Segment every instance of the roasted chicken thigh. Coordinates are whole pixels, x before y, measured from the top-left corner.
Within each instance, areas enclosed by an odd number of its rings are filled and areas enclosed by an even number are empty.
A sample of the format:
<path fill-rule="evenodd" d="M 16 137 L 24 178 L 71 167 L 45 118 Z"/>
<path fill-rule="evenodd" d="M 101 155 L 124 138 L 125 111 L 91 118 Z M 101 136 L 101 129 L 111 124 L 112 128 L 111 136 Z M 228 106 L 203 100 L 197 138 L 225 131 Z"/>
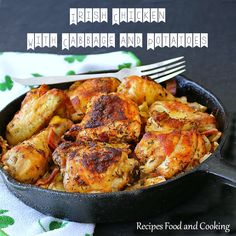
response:
<path fill-rule="evenodd" d="M 155 101 L 150 108 L 150 117 L 147 123 L 146 132 L 151 131 L 168 132 L 179 129 L 185 130 L 189 130 L 195 127 L 202 134 L 206 135 L 212 141 L 217 141 L 221 135 L 216 126 L 216 121 L 214 116 L 200 111 L 196 110 L 188 105 L 188 103 L 183 103 L 179 101 Z"/>
<path fill-rule="evenodd" d="M 72 84 L 67 90 L 51 89 L 45 84 L 28 92 L 19 110 L 7 126 L 6 131 L 6 140 L 0 136 L 0 159 L 4 169 L 19 182 L 30 183 L 43 188 L 69 192 L 90 193 L 111 192 L 123 190 L 132 190 L 160 183 L 197 166 L 203 161 L 216 149 L 221 133 L 217 128 L 216 119 L 213 114 L 208 114 L 205 106 L 195 102 L 189 102 L 186 97 L 175 97 L 178 92 L 178 87 L 175 81 L 167 82 L 166 88 L 147 77 L 141 77 L 133 75 L 125 78 L 121 82 L 114 78 L 96 78 L 85 81 L 78 81 Z"/>
<path fill-rule="evenodd" d="M 65 190 L 69 192 L 79 192 L 83 193 L 94 192 L 111 192 L 121 190 L 131 181 L 134 170 L 138 163 L 136 160 L 128 157 L 129 153 L 131 152 L 127 144 L 112 144 L 89 141 L 87 142 L 82 141 L 71 143 L 69 142 L 63 143 L 53 152 L 53 159 L 60 167 L 64 176 L 63 181 Z"/>
<path fill-rule="evenodd" d="M 120 83 L 117 79 L 109 77 L 105 78 L 98 78 L 90 79 L 86 81 L 82 82 L 79 81 L 72 84 L 67 93 L 70 98 L 76 112 L 73 115 L 73 120 L 77 121 L 82 119 L 86 111 L 88 102 L 92 99 L 92 97 L 103 93 L 105 94 L 113 92 L 115 92 Z"/>
<path fill-rule="evenodd" d="M 128 142 L 137 141 L 140 134 L 141 126 L 141 122 L 139 114 L 138 106 L 129 98 L 122 94 L 114 93 L 108 94 L 103 94 L 93 97 L 89 103 L 87 109 L 86 114 L 80 124 L 76 124 L 66 133 L 64 138 L 67 140 L 92 140 L 104 142 L 113 143 Z"/>
<path fill-rule="evenodd" d="M 184 131 L 177 130 L 169 133 L 151 132 L 146 133 L 138 144 L 135 149 L 135 153 L 141 164 L 140 168 L 141 172 L 144 176 L 151 173 L 155 173 L 168 179 L 174 176 L 184 170 L 189 166 L 193 167 L 200 163 L 201 159 L 210 152 L 209 142 L 206 138 L 199 134 L 196 130 Z"/>

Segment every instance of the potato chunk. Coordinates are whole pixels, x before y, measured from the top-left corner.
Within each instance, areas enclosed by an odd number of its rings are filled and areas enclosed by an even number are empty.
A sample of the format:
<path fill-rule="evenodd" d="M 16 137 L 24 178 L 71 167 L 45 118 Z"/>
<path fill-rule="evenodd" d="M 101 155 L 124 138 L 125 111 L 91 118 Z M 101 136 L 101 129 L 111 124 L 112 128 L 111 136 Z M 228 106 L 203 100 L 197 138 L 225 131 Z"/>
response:
<path fill-rule="evenodd" d="M 12 177 L 21 182 L 28 183 L 34 183 L 39 178 L 44 175 L 48 167 L 49 162 L 51 159 L 51 150 L 50 145 L 52 133 L 54 137 L 56 136 L 61 137 L 65 131 L 71 127 L 72 123 L 70 120 L 54 116 L 48 127 L 28 140 L 24 141 L 17 145 L 12 148 L 3 155 L 2 160 L 5 169 L 9 172 Z"/>
<path fill-rule="evenodd" d="M 74 111 L 71 103 L 67 95 L 63 91 L 56 89 L 48 90 L 48 87 L 42 86 L 37 89 L 35 89 L 28 93 L 25 98 L 19 111 L 15 115 L 11 122 L 7 125 L 6 134 L 7 141 L 12 145 L 15 145 L 25 140 L 29 139 L 33 135 L 39 132 L 42 128 L 46 127 L 51 119 L 55 115 L 59 115 L 62 117 L 69 118 Z"/>
<path fill-rule="evenodd" d="M 129 76 L 124 79 L 118 88 L 117 92 L 124 94 L 130 98 L 139 105 L 143 104 L 145 101 L 149 107 L 152 103 L 158 100 L 162 101 L 163 100 L 175 100 L 175 97 L 159 84 L 154 81 L 153 81 L 147 77 L 131 76 Z"/>

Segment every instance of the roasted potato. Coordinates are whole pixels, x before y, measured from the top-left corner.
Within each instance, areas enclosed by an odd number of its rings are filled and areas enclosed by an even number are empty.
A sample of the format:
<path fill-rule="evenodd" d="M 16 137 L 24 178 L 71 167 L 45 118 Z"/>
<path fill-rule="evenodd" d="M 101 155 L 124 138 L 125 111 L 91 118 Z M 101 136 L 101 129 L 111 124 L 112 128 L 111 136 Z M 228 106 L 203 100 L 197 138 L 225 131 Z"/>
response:
<path fill-rule="evenodd" d="M 10 145 L 15 145 L 21 142 L 30 138 L 41 130 L 48 125 L 49 122 L 54 115 L 58 115 L 69 119 L 74 112 L 74 110 L 71 103 L 67 95 L 62 91 L 58 89 L 47 90 L 46 86 L 42 86 L 37 89 L 35 89 L 26 96 L 19 111 L 15 115 L 11 122 L 7 126 L 6 132 L 6 136 L 7 140 Z"/>
<path fill-rule="evenodd" d="M 142 103 L 146 102 L 148 106 L 149 106 L 156 101 L 160 101 L 167 100 L 171 101 L 175 100 L 175 97 L 159 84 L 147 77 L 131 76 L 129 76 L 124 79 L 118 88 L 117 91 L 127 96 L 139 105 L 144 104 Z"/>
<path fill-rule="evenodd" d="M 12 148 L 3 155 L 2 160 L 5 169 L 10 173 L 12 177 L 21 182 L 28 183 L 34 183 L 39 178 L 44 175 L 48 167 L 49 163 L 51 159 L 51 152 L 52 148 L 50 144 L 53 143 L 52 138 L 57 136 L 60 137 L 67 130 L 71 127 L 72 123 L 70 120 L 57 117 L 53 117 L 48 127 L 39 133 L 17 145 Z"/>

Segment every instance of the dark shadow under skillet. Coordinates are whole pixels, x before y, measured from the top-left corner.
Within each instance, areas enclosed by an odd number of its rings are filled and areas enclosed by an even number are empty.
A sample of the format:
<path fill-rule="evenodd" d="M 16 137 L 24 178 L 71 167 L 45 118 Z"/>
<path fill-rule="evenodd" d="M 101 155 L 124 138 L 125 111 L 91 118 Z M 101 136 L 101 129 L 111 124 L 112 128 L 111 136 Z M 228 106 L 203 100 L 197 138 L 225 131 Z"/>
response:
<path fill-rule="evenodd" d="M 227 134 L 228 121 L 228 117 L 224 108 L 220 101 L 214 95 L 197 84 L 181 76 L 176 77 L 178 96 L 187 96 L 188 101 L 195 101 L 208 107 L 209 112 L 213 113 L 217 121 L 218 129 L 224 133 L 220 140 L 218 149 L 205 161 L 196 168 L 192 170 L 179 175 L 165 182 L 138 190 L 107 193 L 86 194 L 62 192 L 44 189 L 32 185 L 19 183 L 9 176 L 7 172 L 0 168 L 4 181 L 10 191 L 22 201 L 31 207 L 45 214 L 74 221 L 100 223 L 105 222 L 128 221 L 133 221 L 143 219 L 168 210 L 173 207 L 183 202 L 191 196 L 203 184 L 206 174 L 212 174 L 236 188 L 236 168 L 225 162 L 222 158 L 220 152 Z M 19 108 L 24 96 L 21 96 L 12 102 L 0 112 L 0 135 L 4 136 L 7 125 Z M 66 84 L 51 86 L 64 89 L 68 87 L 69 83 Z"/>

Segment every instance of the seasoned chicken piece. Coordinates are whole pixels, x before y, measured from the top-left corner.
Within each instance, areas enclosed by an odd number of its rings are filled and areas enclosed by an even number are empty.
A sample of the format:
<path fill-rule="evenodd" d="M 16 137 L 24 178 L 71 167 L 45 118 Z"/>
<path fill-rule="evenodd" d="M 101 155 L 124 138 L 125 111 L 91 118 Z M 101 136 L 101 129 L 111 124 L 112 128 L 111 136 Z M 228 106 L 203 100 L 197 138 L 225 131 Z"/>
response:
<path fill-rule="evenodd" d="M 202 134 L 206 135 L 212 141 L 216 141 L 222 134 L 217 130 L 215 117 L 212 115 L 198 111 L 192 108 L 187 104 L 177 101 L 156 101 L 150 108 L 150 114 L 151 116 L 148 121 L 146 128 L 146 132 L 151 131 L 169 132 L 173 130 L 179 129 L 188 130 L 195 128 Z"/>
<path fill-rule="evenodd" d="M 49 162 L 51 159 L 51 149 L 55 140 L 51 139 L 58 137 L 57 140 L 63 135 L 65 131 L 71 127 L 72 123 L 70 120 L 61 118 L 56 115 L 51 121 L 48 127 L 28 140 L 24 141 L 10 149 L 2 158 L 2 160 L 5 169 L 9 172 L 12 177 L 21 182 L 28 183 L 33 183 L 39 178 L 44 175 L 48 167 Z"/>
<path fill-rule="evenodd" d="M 175 130 L 190 130 L 197 129 L 197 125 L 196 123 L 189 120 L 183 119 L 178 119 L 172 118 L 165 112 L 161 112 L 153 111 L 150 118 L 148 119 L 147 124 L 145 128 L 145 131 L 148 132 L 157 131 L 163 133 L 168 133 Z"/>
<path fill-rule="evenodd" d="M 209 152 L 207 144 L 202 136 L 197 131 L 193 130 L 191 131 L 174 131 L 169 133 L 151 132 L 146 133 L 141 140 L 137 145 L 135 149 L 135 153 L 141 164 L 140 168 L 143 175 L 152 173 L 156 173 L 168 179 L 185 170 L 186 167 L 190 168 L 190 166 L 194 167 L 198 161 L 199 164 L 201 158 Z"/>
<path fill-rule="evenodd" d="M 62 144 L 53 152 L 53 159 L 60 163 L 61 168 L 63 169 L 64 177 L 63 181 L 65 190 L 69 192 L 78 192 L 82 193 L 97 192 L 111 192 L 123 189 L 131 180 L 133 171 L 138 164 L 138 161 L 127 157 L 130 152 L 128 144 L 110 144 L 90 141 L 86 142 L 81 141 L 72 143 Z M 63 158 L 63 161 L 58 160 Z"/>
<path fill-rule="evenodd" d="M 157 167 L 165 160 L 166 156 L 171 154 L 179 141 L 181 133 L 179 132 L 174 132 L 167 134 L 163 134 L 156 132 L 146 132 L 140 142 L 137 145 L 135 149 L 135 153 L 141 164 L 140 168 L 142 172 L 146 174 L 151 173 L 156 170 Z"/>
<path fill-rule="evenodd" d="M 108 93 L 115 92 L 120 83 L 116 78 L 108 77 L 106 78 L 96 78 L 84 81 L 85 82 L 79 82 L 81 81 L 76 82 L 71 86 L 67 92 L 67 93 L 70 98 L 76 112 L 73 116 L 73 120 L 77 121 L 82 119 L 86 111 L 87 105 L 91 98 L 102 93 Z"/>
<path fill-rule="evenodd" d="M 60 172 L 64 175 L 66 164 L 68 154 L 73 148 L 78 146 L 78 144 L 70 142 L 62 142 L 54 151 L 52 157 L 53 160 L 56 165 L 60 167 Z M 81 143 L 80 141 L 79 144 Z"/>
<path fill-rule="evenodd" d="M 64 139 L 69 141 L 77 139 L 78 142 L 81 139 L 88 140 L 92 140 L 104 142 L 110 142 L 115 143 L 137 141 L 140 134 L 141 124 L 138 107 L 131 99 L 122 94 L 114 93 L 109 94 L 104 94 L 93 97 L 91 101 L 88 105 L 86 114 L 80 124 L 75 125 L 65 134 Z"/>
<path fill-rule="evenodd" d="M 171 155 L 166 157 L 166 158 L 157 169 L 159 173 L 163 176 L 168 179 L 179 173 L 184 170 L 185 170 L 186 167 L 196 167 L 196 161 L 198 165 L 200 163 L 200 159 L 208 153 L 206 147 L 206 145 L 201 135 L 196 133 L 197 132 L 189 131 L 183 131 L 182 130 L 180 139 L 173 152 Z"/>
<path fill-rule="evenodd" d="M 192 159 L 188 165 L 187 164 L 186 170 L 188 170 L 192 169 L 201 163 L 203 158 L 205 158 L 205 156 L 209 156 L 209 155 L 211 151 L 211 145 L 209 140 L 203 135 L 198 134 L 197 139 L 197 146 L 194 154 Z"/>
<path fill-rule="evenodd" d="M 145 101 L 149 107 L 152 103 L 153 103 L 158 100 L 162 101 L 163 100 L 168 100 L 172 101 L 175 100 L 175 97 L 159 84 L 150 79 L 148 78 L 150 77 L 129 76 L 124 79 L 118 88 L 118 92 L 126 95 L 139 105 L 143 104 Z"/>
<path fill-rule="evenodd" d="M 23 102 L 19 112 L 15 114 L 15 115 L 11 122 L 7 125 L 6 136 L 7 140 L 11 145 L 15 145 L 27 139 L 31 138 L 31 136 L 39 132 L 43 128 L 47 126 L 50 120 L 54 115 L 58 115 L 62 117 L 69 118 L 74 111 L 73 107 L 67 95 L 62 91 L 57 89 L 47 90 L 47 86 L 42 86 L 37 89 L 33 90 L 27 94 Z"/>

